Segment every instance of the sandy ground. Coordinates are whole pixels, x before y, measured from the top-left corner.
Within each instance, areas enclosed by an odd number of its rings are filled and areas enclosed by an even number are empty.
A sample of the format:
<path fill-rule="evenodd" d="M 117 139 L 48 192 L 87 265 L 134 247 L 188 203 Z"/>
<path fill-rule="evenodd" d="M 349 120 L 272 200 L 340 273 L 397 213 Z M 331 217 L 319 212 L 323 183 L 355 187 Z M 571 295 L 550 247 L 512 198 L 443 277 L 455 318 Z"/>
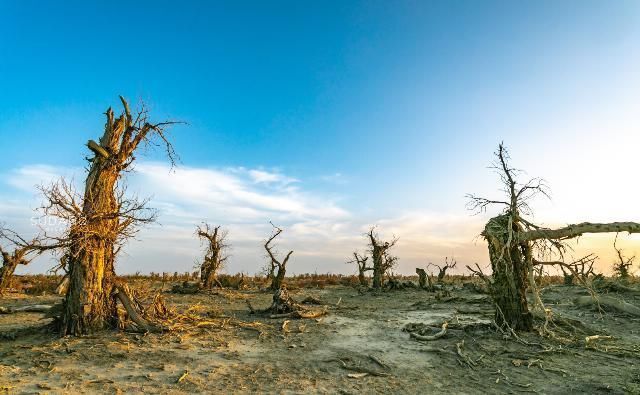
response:
<path fill-rule="evenodd" d="M 572 298 L 586 293 L 577 287 L 551 286 L 542 295 L 557 316 L 574 319 L 575 329 L 554 331 L 581 340 L 568 344 L 532 333 L 521 336 L 522 341 L 506 337 L 491 326 L 493 313 L 487 296 L 459 286 L 446 296 L 413 289 L 379 293 L 362 293 L 347 287 L 292 291 L 298 301 L 310 295 L 328 303 L 329 315 L 319 319 L 290 320 L 283 330 L 284 319 L 270 319 L 249 314 L 245 298 L 257 309 L 270 305 L 271 294 L 258 291 L 223 291 L 212 294 L 184 295 L 165 294 L 169 304 L 180 311 L 198 303 L 218 319 L 219 326 L 161 334 L 142 335 L 111 331 L 81 338 L 62 338 L 42 330 L 24 334 L 24 327 L 36 328 L 47 322 L 37 313 L 20 313 L 0 316 L 0 393 L 309 393 L 551 393 L 640 393 L 640 319 L 617 314 L 602 315 L 588 308 L 573 306 Z M 448 334 L 438 340 L 423 342 L 414 340 L 403 329 L 408 323 L 421 323 L 434 327 L 434 334 L 445 320 L 451 324 Z M 57 302 L 57 297 L 10 295 L 0 300 L 0 307 Z M 259 328 L 240 328 L 224 317 L 263 323 Z M 584 335 L 612 335 L 611 340 L 600 340 L 587 347 Z M 640 305 L 640 298 L 622 295 L 629 302 Z"/>

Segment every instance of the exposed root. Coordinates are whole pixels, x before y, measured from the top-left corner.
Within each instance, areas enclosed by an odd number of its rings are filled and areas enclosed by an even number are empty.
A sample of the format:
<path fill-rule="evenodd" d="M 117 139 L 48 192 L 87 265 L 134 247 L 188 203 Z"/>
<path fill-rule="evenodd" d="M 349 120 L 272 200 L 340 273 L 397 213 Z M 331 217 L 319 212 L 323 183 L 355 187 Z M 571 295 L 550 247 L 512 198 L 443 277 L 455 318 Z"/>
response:
<path fill-rule="evenodd" d="M 443 337 L 447 334 L 448 323 L 446 320 L 442 325 L 440 331 L 434 334 L 430 335 L 424 334 L 432 331 L 433 328 L 418 324 L 407 324 L 404 329 L 405 331 L 409 332 L 411 338 L 422 341 L 431 341 L 439 339 Z"/>
<path fill-rule="evenodd" d="M 10 314 L 24 312 L 49 313 L 54 307 L 55 309 L 56 305 L 28 305 L 30 306 L 14 307 L 15 308 L 7 307 L 0 307 L 0 314 Z"/>
<path fill-rule="evenodd" d="M 309 310 L 294 300 L 289 294 L 286 288 L 283 286 L 274 292 L 272 304 L 265 312 L 270 313 L 269 318 L 292 318 L 296 319 L 307 318 L 307 319 L 320 317 L 327 314 L 326 308 L 322 310 Z"/>
<path fill-rule="evenodd" d="M 342 358 L 337 360 L 345 370 L 350 370 L 362 374 L 381 377 L 390 376 L 390 373 L 368 368 L 360 365 L 356 365 L 351 358 Z M 365 377 L 359 375 L 354 375 L 350 376 L 354 378 Z M 385 370 L 389 370 L 389 366 L 383 367 Z M 353 363 L 346 363 L 351 362 Z"/>

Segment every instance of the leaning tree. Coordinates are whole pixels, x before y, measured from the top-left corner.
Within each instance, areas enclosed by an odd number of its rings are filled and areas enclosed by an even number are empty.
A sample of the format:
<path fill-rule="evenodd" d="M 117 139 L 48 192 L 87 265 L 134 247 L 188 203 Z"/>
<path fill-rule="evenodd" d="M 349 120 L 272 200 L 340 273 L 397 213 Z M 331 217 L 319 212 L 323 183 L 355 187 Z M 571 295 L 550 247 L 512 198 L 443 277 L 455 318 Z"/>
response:
<path fill-rule="evenodd" d="M 226 239 L 228 232 L 220 228 L 222 226 L 211 227 L 207 222 L 201 226 L 197 226 L 196 230 L 196 234 L 205 245 L 206 251 L 200 269 L 200 279 L 203 287 L 209 289 L 216 285 L 223 288 L 217 277 L 219 271 L 223 266 L 228 258 L 224 253 L 228 246 Z"/>
<path fill-rule="evenodd" d="M 494 200 L 469 194 L 468 208 L 478 212 L 485 212 L 488 206 L 497 205 L 505 207 L 503 213 L 490 219 L 481 234 L 488 244 L 493 279 L 489 280 L 489 288 L 496 306 L 496 322 L 500 325 L 508 325 L 515 330 L 533 330 L 533 317 L 528 305 L 526 294 L 529 286 L 534 295 L 534 305 L 543 315 L 545 311 L 537 292 L 533 273 L 534 265 L 562 264 L 562 262 L 547 262 L 543 260 L 555 254 L 563 258 L 566 247 L 566 241 L 588 233 L 626 232 L 633 233 L 640 233 L 640 224 L 632 222 L 594 223 L 585 222 L 551 230 L 535 224 L 528 219 L 532 213 L 529 204 L 530 200 L 537 195 L 542 194 L 548 197 L 547 187 L 543 180 L 538 178 L 531 179 L 523 184 L 515 180 L 521 172 L 509 166 L 510 157 L 502 142 L 495 154 L 496 160 L 491 167 L 498 173 L 507 198 Z M 479 269 L 474 272 L 484 277 Z"/>
<path fill-rule="evenodd" d="M 271 280 L 270 289 L 276 291 L 280 289 L 283 284 L 286 272 L 286 266 L 290 258 L 294 251 L 292 250 L 287 253 L 284 259 L 278 259 L 275 252 L 273 251 L 274 247 L 273 242 L 284 230 L 272 224 L 274 230 L 272 234 L 265 242 L 264 247 L 270 260 L 266 268 L 268 277 Z"/>
<path fill-rule="evenodd" d="M 384 275 L 392 269 L 397 263 L 397 257 L 390 255 L 389 250 L 397 243 L 398 238 L 394 236 L 390 242 L 385 242 L 381 241 L 376 231 L 376 227 L 372 226 L 366 235 L 369 241 L 370 253 L 373 263 L 373 276 L 372 287 L 375 289 L 381 289 L 383 285 Z"/>
<path fill-rule="evenodd" d="M 45 199 L 43 210 L 45 215 L 55 217 L 70 224 L 64 234 L 49 237 L 69 243 L 70 247 L 66 253 L 65 269 L 69 276 L 69 286 L 64 299 L 60 327 L 61 335 L 79 335 L 118 325 L 117 301 L 121 301 L 134 321 L 135 312 L 130 310 L 131 304 L 127 296 L 127 287 L 117 281 L 114 267 L 117 254 L 126 240 L 135 235 L 140 226 L 155 221 L 156 212 L 146 207 L 148 200 L 127 197 L 122 177 L 132 169 L 136 151 L 145 146 L 163 146 L 172 165 L 176 163 L 176 154 L 166 136 L 165 128 L 176 122 L 153 123 L 149 120 L 147 109 L 143 106 L 133 115 L 126 100 L 120 96 L 123 111 L 117 118 L 110 107 L 106 112 L 106 122 L 102 136 L 98 141 L 90 140 L 87 145 L 93 155 L 87 159 L 89 163 L 83 194 L 76 192 L 72 185 L 62 180 L 42 189 Z"/>

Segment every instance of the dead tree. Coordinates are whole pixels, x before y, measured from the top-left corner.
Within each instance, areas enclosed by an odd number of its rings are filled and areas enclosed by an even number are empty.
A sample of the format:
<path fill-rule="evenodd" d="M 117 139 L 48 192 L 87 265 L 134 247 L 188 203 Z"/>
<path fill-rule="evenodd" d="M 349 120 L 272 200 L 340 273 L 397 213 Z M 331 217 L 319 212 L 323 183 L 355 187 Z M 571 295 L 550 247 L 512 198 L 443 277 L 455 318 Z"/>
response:
<path fill-rule="evenodd" d="M 438 283 L 442 283 L 446 275 L 447 270 L 455 268 L 457 264 L 457 261 L 453 260 L 449 261 L 447 256 L 445 259 L 445 265 L 442 266 L 431 263 L 428 264 L 428 266 L 433 266 L 437 268 L 438 270 L 437 279 Z"/>
<path fill-rule="evenodd" d="M 222 230 L 220 226 L 212 227 L 206 223 L 196 228 L 196 234 L 204 244 L 206 242 L 206 251 L 200 269 L 200 277 L 201 283 L 204 288 L 209 289 L 216 285 L 223 288 L 217 277 L 219 271 L 224 265 L 229 256 L 224 256 L 224 252 L 228 247 L 225 241 L 227 236 L 227 231 Z"/>
<path fill-rule="evenodd" d="M 358 267 L 358 277 L 360 286 L 368 287 L 368 281 L 366 277 L 366 271 L 372 271 L 373 267 L 365 266 L 369 258 L 368 256 L 360 255 L 356 252 L 353 252 L 354 259 L 346 263 L 352 264 L 356 263 Z"/>
<path fill-rule="evenodd" d="M 138 231 L 140 226 L 155 221 L 156 212 L 146 207 L 147 199 L 141 201 L 135 198 L 127 198 L 123 184 L 123 175 L 132 168 L 136 151 L 139 147 L 160 145 L 164 146 L 171 163 L 175 163 L 176 155 L 166 136 L 165 128 L 175 122 L 151 123 L 148 118 L 148 112 L 144 106 L 133 115 L 126 100 L 120 97 L 123 108 L 121 115 L 116 118 L 110 107 L 106 112 L 106 122 L 103 133 L 98 142 L 91 140 L 86 144 L 93 155 L 90 159 L 83 194 L 77 193 L 71 185 L 62 180 L 47 188 L 42 188 L 46 202 L 43 208 L 45 214 L 66 222 L 70 225 L 64 234 L 50 237 L 69 243 L 65 268 L 69 275 L 69 287 L 64 299 L 63 311 L 60 320 L 61 335 L 81 335 L 106 328 L 116 327 L 118 318 L 117 300 L 123 304 L 132 320 L 138 319 L 136 313 L 128 308 L 132 305 L 125 285 L 117 282 L 114 267 L 116 256 L 123 244 Z M 139 328 L 149 328 L 145 323 L 140 321 Z"/>
<path fill-rule="evenodd" d="M 46 251 L 58 249 L 62 247 L 59 243 L 50 244 L 46 244 L 43 236 L 36 236 L 31 240 L 27 240 L 15 232 L 9 229 L 3 228 L 0 231 L 0 239 L 5 241 L 12 246 L 13 252 L 6 251 L 6 247 L 4 248 L 0 244 L 0 254 L 2 258 L 2 265 L 0 268 L 0 296 L 4 293 L 8 287 L 18 265 L 27 265 L 34 259 Z"/>
<path fill-rule="evenodd" d="M 433 283 L 432 276 L 426 272 L 427 271 L 421 268 L 416 268 L 416 273 L 419 277 L 419 287 L 430 292 L 434 292 L 435 291 L 435 287 Z"/>
<path fill-rule="evenodd" d="M 616 250 L 618 261 L 613 263 L 613 271 L 616 276 L 622 280 L 627 280 L 630 276 L 630 269 L 632 266 L 636 257 L 635 255 L 628 258 L 624 256 L 622 249 L 617 247 L 617 234 L 614 243 L 614 249 Z"/>
<path fill-rule="evenodd" d="M 563 258 L 565 249 L 564 241 L 589 233 L 627 232 L 632 233 L 640 233 L 640 224 L 631 222 L 597 223 L 582 223 L 555 229 L 544 228 L 529 221 L 526 217 L 532 213 L 528 203 L 535 196 L 541 193 L 548 196 L 546 186 L 542 179 L 532 179 L 524 184 L 517 183 L 516 178 L 519 172 L 507 164 L 510 158 L 504 146 L 500 143 L 493 167 L 499 175 L 507 196 L 507 200 L 493 200 L 468 194 L 469 199 L 468 208 L 480 212 L 485 211 L 487 207 L 494 205 L 504 206 L 503 213 L 489 220 L 481 234 L 488 243 L 492 272 L 492 279 L 489 283 L 489 288 L 496 306 L 496 322 L 500 325 L 507 325 L 516 330 L 531 330 L 533 326 L 533 318 L 527 302 L 526 293 L 529 286 L 533 292 L 535 307 L 544 315 L 544 308 L 537 292 L 533 276 L 534 256 L 545 257 L 556 254 Z M 541 265 L 545 262 L 536 261 Z M 478 275 L 484 275 L 477 270 Z"/>
<path fill-rule="evenodd" d="M 370 251 L 373 262 L 373 282 L 372 287 L 375 289 L 382 289 L 385 274 L 393 268 L 397 263 L 397 257 L 389 255 L 389 250 L 397 243 L 398 238 L 394 236 L 391 242 L 384 242 L 380 241 L 375 227 L 371 227 L 367 234 L 368 240 L 369 238 Z"/>
<path fill-rule="evenodd" d="M 281 228 L 277 227 L 271 223 L 274 229 L 273 234 L 265 241 L 264 247 L 270 260 L 267 267 L 268 275 L 271 280 L 270 289 L 276 291 L 282 287 L 286 272 L 286 266 L 289 259 L 294 251 L 289 251 L 283 260 L 277 259 L 273 250 L 274 247 L 272 243 L 283 231 Z"/>

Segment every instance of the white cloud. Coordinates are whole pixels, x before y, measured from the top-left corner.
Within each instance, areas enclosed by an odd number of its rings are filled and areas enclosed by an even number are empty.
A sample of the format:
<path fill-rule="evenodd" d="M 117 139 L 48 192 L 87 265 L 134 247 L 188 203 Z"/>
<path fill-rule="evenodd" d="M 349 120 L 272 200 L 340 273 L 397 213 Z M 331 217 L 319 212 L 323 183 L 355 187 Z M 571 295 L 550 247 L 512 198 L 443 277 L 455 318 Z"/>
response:
<path fill-rule="evenodd" d="M 74 169 L 50 166 L 50 165 L 37 164 L 35 165 L 30 165 L 14 169 L 5 174 L 3 178 L 4 178 L 7 184 L 24 192 L 35 193 L 37 185 L 48 184 L 52 181 L 57 179 L 61 176 L 69 178 L 69 175 L 74 173 Z"/>
<path fill-rule="evenodd" d="M 455 257 L 459 263 L 458 272 L 464 271 L 464 265 L 478 262 L 484 266 L 488 261 L 486 245 L 478 236 L 487 218 L 483 216 L 417 211 L 409 212 L 398 210 L 396 214 L 385 218 L 358 215 L 341 206 L 337 197 L 309 191 L 305 183 L 280 172 L 261 169 L 180 167 L 173 171 L 163 163 L 141 162 L 128 179 L 128 191 L 143 197 L 152 196 L 150 206 L 159 209 L 159 223 L 142 230 L 136 240 L 131 240 L 117 266 L 120 272 L 156 272 L 191 271 L 201 254 L 201 247 L 194 234 L 195 226 L 204 221 L 225 226 L 229 231 L 229 240 L 233 247 L 227 271 L 257 273 L 266 261 L 262 243 L 272 230 L 269 220 L 286 229 L 277 242 L 281 253 L 294 250 L 288 273 L 318 272 L 354 272 L 354 268 L 344 264 L 355 250 L 364 251 L 367 247 L 364 235 L 370 225 L 377 224 L 382 238 L 387 240 L 396 234 L 400 239 L 394 252 L 399 258 L 398 273 L 413 274 L 416 267 L 425 267 L 428 262 L 441 263 L 445 257 Z M 11 189 L 3 192 L 0 208 L 0 221 L 28 235 L 37 231 L 31 220 L 35 215 L 31 209 L 40 203 L 33 185 L 51 182 L 60 175 L 82 177 L 82 171 L 41 165 L 32 165 L 10 171 L 2 177 Z M 607 238 L 595 237 L 581 242 L 576 253 L 591 248 L 603 257 L 603 265 L 609 266 L 612 251 Z M 52 266 L 52 261 L 41 260 L 26 268 L 30 272 L 42 272 Z M 633 237 L 625 244 L 632 248 Z"/>

